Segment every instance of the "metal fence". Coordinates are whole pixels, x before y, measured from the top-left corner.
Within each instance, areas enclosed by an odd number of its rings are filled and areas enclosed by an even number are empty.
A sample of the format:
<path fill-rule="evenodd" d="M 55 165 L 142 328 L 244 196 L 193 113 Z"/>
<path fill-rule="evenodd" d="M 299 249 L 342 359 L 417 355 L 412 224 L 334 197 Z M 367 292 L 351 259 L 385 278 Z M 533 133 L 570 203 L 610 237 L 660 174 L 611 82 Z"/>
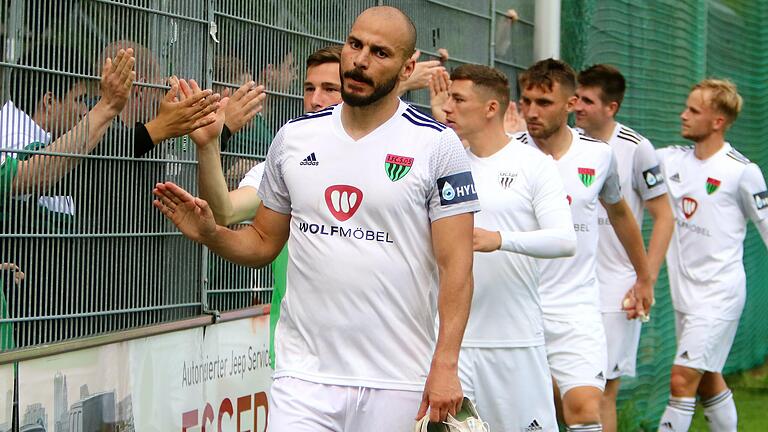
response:
<path fill-rule="evenodd" d="M 186 136 L 161 142 L 144 155 L 136 150 L 136 131 L 156 117 L 169 75 L 195 79 L 203 86 L 218 91 L 236 88 L 249 78 L 267 86 L 268 96 L 258 127 L 246 128 L 223 153 L 222 162 L 230 188 L 235 188 L 243 173 L 266 153 L 270 137 L 285 121 L 300 114 L 305 57 L 320 47 L 343 41 L 357 13 L 370 6 L 388 4 L 400 7 L 413 18 L 418 30 L 418 46 L 427 58 L 436 57 L 438 47 L 450 50 L 449 68 L 466 62 L 496 65 L 514 80 L 518 71 L 532 63 L 534 1 L 325 0 L 0 0 L 0 30 L 4 40 L 0 70 L 0 93 L 3 107 L 0 116 L 0 265 L 0 280 L 5 301 L 0 304 L 0 329 L 6 337 L 3 351 L 186 318 L 215 310 L 228 310 L 270 301 L 271 269 L 249 269 L 230 264 L 180 235 L 151 205 L 153 183 L 169 179 L 196 194 L 197 184 L 196 147 Z M 95 141 L 73 128 L 97 99 L 101 62 L 118 47 L 135 48 L 137 78 L 127 105 L 100 141 Z M 429 102 L 426 90 L 406 95 L 415 104 L 425 106 Z M 69 143 L 78 143 L 78 148 L 61 147 L 59 137 L 71 130 Z M 520 19 L 514 24 L 503 15 L 510 8 L 517 9 Z M 14 280 L 16 266 L 26 275 L 21 283 Z"/>

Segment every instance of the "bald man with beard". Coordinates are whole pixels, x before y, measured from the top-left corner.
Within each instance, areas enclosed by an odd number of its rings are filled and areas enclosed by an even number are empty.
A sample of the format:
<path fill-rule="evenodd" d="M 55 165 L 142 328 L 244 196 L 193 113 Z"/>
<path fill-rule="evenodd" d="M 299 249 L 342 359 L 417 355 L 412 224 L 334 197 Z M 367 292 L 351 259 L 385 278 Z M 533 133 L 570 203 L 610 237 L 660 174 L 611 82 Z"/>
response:
<path fill-rule="evenodd" d="M 169 182 L 157 185 L 155 205 L 189 238 L 204 244 L 221 256 L 239 264 L 260 267 L 272 262 L 287 240 L 289 252 L 286 290 L 276 331 L 276 361 L 268 421 L 270 431 L 403 431 L 411 429 L 415 418 L 429 413 L 431 421 L 440 421 L 462 409 L 463 395 L 458 377 L 458 355 L 471 304 L 473 213 L 480 210 L 466 154 L 455 132 L 399 100 L 396 88 L 413 73 L 416 30 L 409 18 L 395 7 L 373 7 L 356 17 L 341 54 L 342 103 L 292 120 L 281 128 L 271 145 L 259 194 L 262 202 L 250 227 L 236 231 L 217 225 L 207 203 Z M 222 125 L 221 120 L 195 136 L 200 139 L 217 139 Z M 435 336 L 435 314 L 439 314 L 439 328 Z"/>

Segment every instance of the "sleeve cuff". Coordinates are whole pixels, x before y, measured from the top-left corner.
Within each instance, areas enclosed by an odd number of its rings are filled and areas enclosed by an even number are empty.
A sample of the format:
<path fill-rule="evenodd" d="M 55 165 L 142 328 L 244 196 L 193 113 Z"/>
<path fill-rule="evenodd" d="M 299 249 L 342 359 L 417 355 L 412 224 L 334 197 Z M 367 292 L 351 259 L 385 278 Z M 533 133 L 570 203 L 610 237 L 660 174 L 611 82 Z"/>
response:
<path fill-rule="evenodd" d="M 151 137 L 144 124 L 140 122 L 136 122 L 134 130 L 134 157 L 142 157 L 154 148 L 154 143 Z"/>

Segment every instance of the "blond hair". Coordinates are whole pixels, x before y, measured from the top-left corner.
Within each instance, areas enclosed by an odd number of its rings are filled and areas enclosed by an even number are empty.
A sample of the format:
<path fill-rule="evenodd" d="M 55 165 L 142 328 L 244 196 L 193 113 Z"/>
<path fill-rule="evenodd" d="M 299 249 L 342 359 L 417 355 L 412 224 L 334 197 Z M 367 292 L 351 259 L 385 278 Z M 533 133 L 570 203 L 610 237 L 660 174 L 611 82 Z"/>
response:
<path fill-rule="evenodd" d="M 691 91 L 698 90 L 707 91 L 709 94 L 709 102 L 712 107 L 724 115 L 728 126 L 734 122 L 738 116 L 743 106 L 743 98 L 738 94 L 736 85 L 731 81 L 727 79 L 716 79 L 710 78 L 702 81 L 693 86 Z"/>

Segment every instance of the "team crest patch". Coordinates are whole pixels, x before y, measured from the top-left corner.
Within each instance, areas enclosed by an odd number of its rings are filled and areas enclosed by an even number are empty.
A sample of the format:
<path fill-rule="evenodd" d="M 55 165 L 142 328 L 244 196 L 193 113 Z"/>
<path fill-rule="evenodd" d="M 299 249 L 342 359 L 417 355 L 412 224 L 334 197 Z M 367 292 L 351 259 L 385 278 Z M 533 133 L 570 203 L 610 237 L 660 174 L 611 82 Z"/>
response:
<path fill-rule="evenodd" d="M 707 194 L 711 195 L 712 194 L 717 191 L 721 184 L 721 181 L 710 177 L 709 176 L 706 182 L 706 188 Z"/>
<path fill-rule="evenodd" d="M 499 172 L 499 183 L 503 189 L 509 189 L 512 185 L 517 177 L 517 173 L 505 172 Z"/>
<path fill-rule="evenodd" d="M 385 171 L 390 180 L 394 182 L 400 180 L 408 174 L 413 164 L 414 158 L 390 154 L 387 154 L 385 161 Z"/>
<path fill-rule="evenodd" d="M 578 168 L 578 174 L 581 181 L 588 188 L 594 182 L 595 176 L 595 169 L 589 168 Z"/>
<path fill-rule="evenodd" d="M 692 198 L 688 197 L 684 197 L 682 201 L 682 206 L 683 212 L 686 218 L 686 219 L 690 219 L 694 214 L 698 208 L 698 204 L 696 200 Z"/>

